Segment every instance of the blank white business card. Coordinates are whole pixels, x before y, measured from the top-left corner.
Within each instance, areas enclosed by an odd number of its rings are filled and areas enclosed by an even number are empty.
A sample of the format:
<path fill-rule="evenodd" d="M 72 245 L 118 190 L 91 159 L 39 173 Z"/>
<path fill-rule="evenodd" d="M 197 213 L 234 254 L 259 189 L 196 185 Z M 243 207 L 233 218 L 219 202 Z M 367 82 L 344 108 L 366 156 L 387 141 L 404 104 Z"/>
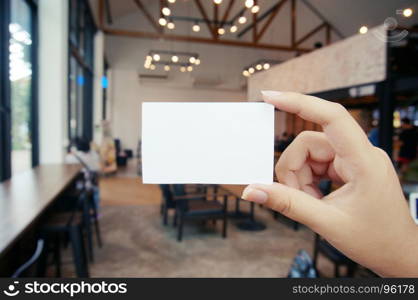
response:
<path fill-rule="evenodd" d="M 246 102 L 240 103 L 190 103 L 144 102 L 142 106 L 142 169 L 143 183 L 154 184 L 241 184 L 262 183 L 269 184 L 273 182 L 274 148 L 274 108 L 271 104 Z"/>

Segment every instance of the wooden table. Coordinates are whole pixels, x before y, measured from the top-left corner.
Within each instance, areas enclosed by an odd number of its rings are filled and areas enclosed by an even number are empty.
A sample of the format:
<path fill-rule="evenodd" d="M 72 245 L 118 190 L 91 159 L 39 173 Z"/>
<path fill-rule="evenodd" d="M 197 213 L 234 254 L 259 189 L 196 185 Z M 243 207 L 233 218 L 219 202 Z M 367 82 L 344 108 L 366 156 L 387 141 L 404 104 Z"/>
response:
<path fill-rule="evenodd" d="M 4 254 L 14 243 L 61 193 L 65 190 L 76 177 L 82 169 L 81 165 L 52 164 L 50 165 L 42 165 L 28 171 L 15 175 L 11 179 L 0 184 L 0 256 Z"/>

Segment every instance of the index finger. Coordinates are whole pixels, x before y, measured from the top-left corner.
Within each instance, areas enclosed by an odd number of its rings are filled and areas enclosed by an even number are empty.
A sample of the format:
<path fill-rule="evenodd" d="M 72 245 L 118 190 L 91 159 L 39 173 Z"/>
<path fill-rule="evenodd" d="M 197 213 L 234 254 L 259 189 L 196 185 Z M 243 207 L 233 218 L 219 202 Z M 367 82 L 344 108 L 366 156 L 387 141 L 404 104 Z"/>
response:
<path fill-rule="evenodd" d="M 359 125 L 342 105 L 315 97 L 292 92 L 262 91 L 265 102 L 273 104 L 276 107 L 283 111 L 296 114 L 303 119 L 321 125 L 332 146 L 337 154 L 343 157 L 351 159 L 352 158 L 358 161 L 360 157 L 364 157 L 366 151 L 371 145 L 366 135 Z"/>

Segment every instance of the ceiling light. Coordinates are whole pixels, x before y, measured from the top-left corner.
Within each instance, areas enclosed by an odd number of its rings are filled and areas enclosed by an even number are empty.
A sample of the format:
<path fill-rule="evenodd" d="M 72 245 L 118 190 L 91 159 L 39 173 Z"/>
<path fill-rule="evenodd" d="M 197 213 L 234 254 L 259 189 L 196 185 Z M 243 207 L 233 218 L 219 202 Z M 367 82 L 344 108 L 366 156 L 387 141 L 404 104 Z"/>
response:
<path fill-rule="evenodd" d="M 173 4 L 174 2 L 175 4 L 176 0 L 168 0 L 168 2 Z"/>
<path fill-rule="evenodd" d="M 359 33 L 362 34 L 366 34 L 368 31 L 368 27 L 366 26 L 361 26 L 359 30 Z"/>
<path fill-rule="evenodd" d="M 221 27 L 222 28 L 218 28 L 218 34 L 221 35 L 225 34 L 225 29 Z"/>
<path fill-rule="evenodd" d="M 148 61 L 152 61 L 152 56 L 148 55 L 146 57 L 147 62 Z"/>
<path fill-rule="evenodd" d="M 185 72 L 186 71 L 186 67 L 182 66 L 181 65 L 180 70 L 181 72 Z"/>
<path fill-rule="evenodd" d="M 256 67 L 257 70 L 261 70 L 262 69 L 262 65 L 261 64 L 257 64 Z"/>
<path fill-rule="evenodd" d="M 187 71 L 191 72 L 192 70 L 193 72 L 193 67 L 189 65 L 187 68 Z"/>
<path fill-rule="evenodd" d="M 254 0 L 246 0 L 245 3 L 245 7 L 250 8 L 254 5 Z"/>
<path fill-rule="evenodd" d="M 238 21 L 241 25 L 242 24 L 246 23 L 247 19 L 245 16 L 240 16 L 242 17 L 239 17 Z"/>
<path fill-rule="evenodd" d="M 260 7 L 258 5 L 254 5 L 251 9 L 251 12 L 254 14 L 259 12 L 260 11 Z"/>
<path fill-rule="evenodd" d="M 159 54 L 155 54 L 154 53 L 153 58 L 155 61 L 159 61 L 160 59 L 160 55 Z"/>
<path fill-rule="evenodd" d="M 159 24 L 162 26 L 165 26 L 167 24 L 167 20 L 164 18 L 162 16 L 159 20 Z"/>
<path fill-rule="evenodd" d="M 165 65 L 164 68 L 165 71 L 170 71 L 170 66 L 169 65 Z"/>
<path fill-rule="evenodd" d="M 270 64 L 269 63 L 265 63 L 263 66 L 264 69 L 267 70 L 270 68 Z"/>
<path fill-rule="evenodd" d="M 251 66 L 248 70 L 250 74 L 253 74 L 255 71 L 256 70 L 252 67 Z"/>
<path fill-rule="evenodd" d="M 171 12 L 170 8 L 166 7 L 164 7 L 163 9 L 162 7 L 162 11 L 161 9 L 163 15 L 168 16 L 172 13 Z"/>
<path fill-rule="evenodd" d="M 175 28 L 175 24 L 171 21 L 167 24 L 167 28 L 171 30 Z"/>
<path fill-rule="evenodd" d="M 248 70 L 245 70 L 242 72 L 243 76 L 248 77 L 250 76 L 250 74 Z"/>
<path fill-rule="evenodd" d="M 233 33 L 237 31 L 238 27 L 235 25 L 234 25 L 230 27 L 230 32 Z"/>
<path fill-rule="evenodd" d="M 150 64 L 145 63 L 144 66 L 145 69 L 149 69 L 150 68 Z"/>
<path fill-rule="evenodd" d="M 413 13 L 413 10 L 411 8 L 407 8 L 403 10 L 403 16 L 406 17 L 411 17 Z"/>
<path fill-rule="evenodd" d="M 177 63 L 179 61 L 179 57 L 175 55 L 171 57 L 172 62 Z"/>
<path fill-rule="evenodd" d="M 189 58 L 189 62 L 191 63 L 195 63 L 196 59 L 196 58 L 192 56 Z"/>
<path fill-rule="evenodd" d="M 156 68 L 156 67 L 153 63 L 150 67 L 151 70 L 155 70 Z"/>
<path fill-rule="evenodd" d="M 200 65 L 201 62 L 200 59 L 196 59 L 195 61 L 195 65 Z"/>
<path fill-rule="evenodd" d="M 197 23 L 193 25 L 192 30 L 195 32 L 199 32 L 200 30 L 200 28 L 199 23 L 198 25 Z"/>
<path fill-rule="evenodd" d="M 214 0 L 213 2 L 216 4 L 221 4 L 222 2 L 222 0 Z"/>

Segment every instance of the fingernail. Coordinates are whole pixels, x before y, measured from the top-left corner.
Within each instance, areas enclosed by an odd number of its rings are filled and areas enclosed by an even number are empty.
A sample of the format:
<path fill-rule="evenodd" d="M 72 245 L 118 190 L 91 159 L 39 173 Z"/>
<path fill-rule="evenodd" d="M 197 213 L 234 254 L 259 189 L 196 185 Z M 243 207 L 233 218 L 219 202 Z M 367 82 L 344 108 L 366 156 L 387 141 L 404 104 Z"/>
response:
<path fill-rule="evenodd" d="M 261 91 L 262 95 L 270 98 L 275 98 L 280 97 L 283 93 L 279 91 L 266 90 L 262 90 L 264 91 Z"/>
<path fill-rule="evenodd" d="M 242 194 L 242 199 L 262 204 L 266 202 L 268 198 L 268 194 L 265 192 L 261 190 L 255 189 L 251 187 L 246 187 L 248 188 L 245 188 Z"/>

